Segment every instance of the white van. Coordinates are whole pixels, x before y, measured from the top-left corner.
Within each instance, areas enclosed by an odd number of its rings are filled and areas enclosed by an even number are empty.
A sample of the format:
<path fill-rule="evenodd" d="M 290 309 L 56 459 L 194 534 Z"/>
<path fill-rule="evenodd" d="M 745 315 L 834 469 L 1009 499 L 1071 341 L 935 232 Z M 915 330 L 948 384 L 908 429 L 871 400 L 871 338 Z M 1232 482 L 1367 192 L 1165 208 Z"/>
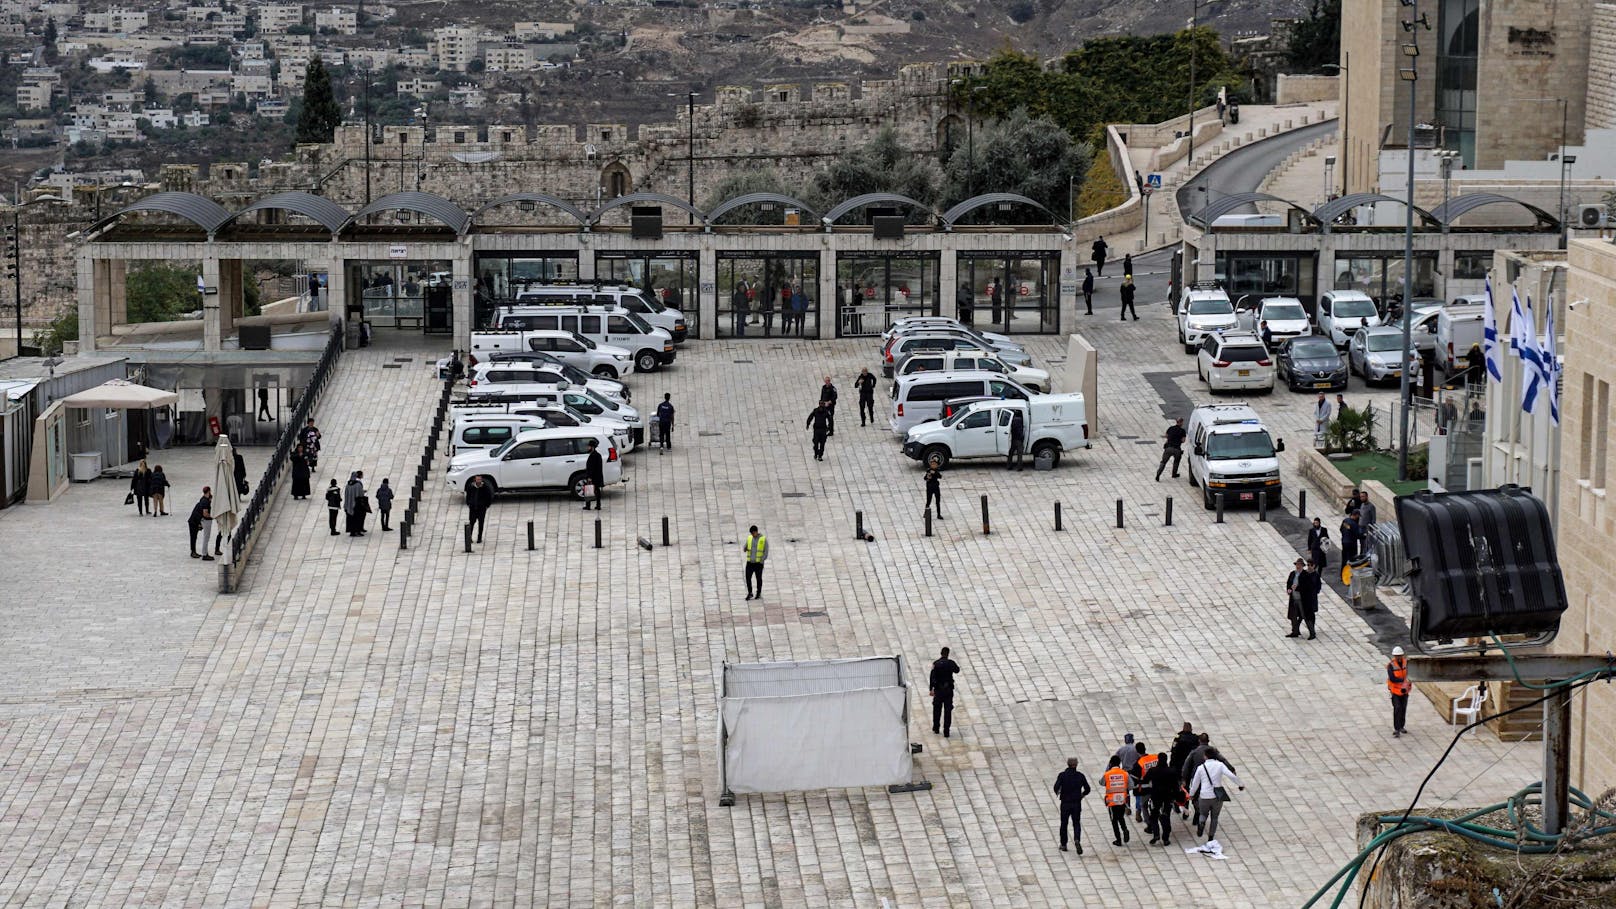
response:
<path fill-rule="evenodd" d="M 548 428 L 549 424 L 541 417 L 508 413 L 477 413 L 457 412 L 450 432 L 449 451 L 450 456 L 469 450 L 492 448 L 502 445 L 523 430 Z"/>
<path fill-rule="evenodd" d="M 1478 296 L 1477 302 L 1472 302 L 1463 296 L 1442 309 L 1437 317 L 1435 352 L 1436 362 L 1450 375 L 1467 366 L 1467 355 L 1473 345 L 1481 345 L 1483 341 L 1485 312 L 1484 297 Z"/>
<path fill-rule="evenodd" d="M 1026 401 L 1014 399 L 981 401 L 966 405 L 940 421 L 929 421 L 909 429 L 903 449 L 904 454 L 929 466 L 944 467 L 953 459 L 993 457 L 1006 457 L 1009 453 L 1009 433 L 1013 413 L 1020 411 L 1024 417 L 1025 449 L 1035 460 L 1044 453 L 1057 465 L 1062 452 L 1090 446 L 1084 398 L 1080 393 L 1036 395 Z"/>
<path fill-rule="evenodd" d="M 1282 487 L 1277 453 L 1284 450 L 1283 441 L 1274 442 L 1256 412 L 1247 404 L 1219 404 L 1197 406 L 1188 420 L 1187 430 L 1190 446 L 1188 477 L 1190 485 L 1202 487 L 1203 505 L 1209 510 L 1215 507 L 1217 494 L 1224 494 L 1227 507 L 1242 503 L 1255 503 L 1258 495 L 1267 495 L 1270 508 L 1279 506 Z"/>
<path fill-rule="evenodd" d="M 674 362 L 676 354 L 671 334 L 663 329 L 654 327 L 639 316 L 617 307 L 544 305 L 540 306 L 515 306 L 502 308 L 497 315 L 497 327 L 503 330 L 561 330 L 573 332 L 598 344 L 612 345 L 630 350 L 636 371 L 649 372 Z"/>
<path fill-rule="evenodd" d="M 638 289 L 625 285 L 595 287 L 586 285 L 533 285 L 518 290 L 514 298 L 517 306 L 568 305 L 589 305 L 618 307 L 640 316 L 651 325 L 667 330 L 675 343 L 681 343 L 688 337 L 687 319 L 682 311 L 666 305 L 654 295 L 647 295 Z"/>
<path fill-rule="evenodd" d="M 533 351 L 547 353 L 588 373 L 606 378 L 616 379 L 634 372 L 633 356 L 629 350 L 612 345 L 599 344 L 572 331 L 554 330 L 519 331 L 472 332 L 468 363 L 473 368 L 494 353 Z"/>
<path fill-rule="evenodd" d="M 940 419 L 944 400 L 973 396 L 984 396 L 1000 399 L 1029 400 L 1035 393 L 998 373 L 979 371 L 924 373 L 901 377 L 893 383 L 891 393 L 893 404 L 890 425 L 893 432 L 905 438 L 910 429 L 924 421 Z"/>

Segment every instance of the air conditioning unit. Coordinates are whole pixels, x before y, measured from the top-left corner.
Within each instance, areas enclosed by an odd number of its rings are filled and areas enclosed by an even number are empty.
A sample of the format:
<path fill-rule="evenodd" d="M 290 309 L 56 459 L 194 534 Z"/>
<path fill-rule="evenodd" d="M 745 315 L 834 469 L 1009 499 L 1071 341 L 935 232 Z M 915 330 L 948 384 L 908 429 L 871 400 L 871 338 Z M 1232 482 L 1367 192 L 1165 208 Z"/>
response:
<path fill-rule="evenodd" d="M 1601 204 L 1581 204 L 1579 208 L 1575 226 L 1581 229 L 1603 229 L 1610 226 L 1610 218 L 1606 207 Z"/>

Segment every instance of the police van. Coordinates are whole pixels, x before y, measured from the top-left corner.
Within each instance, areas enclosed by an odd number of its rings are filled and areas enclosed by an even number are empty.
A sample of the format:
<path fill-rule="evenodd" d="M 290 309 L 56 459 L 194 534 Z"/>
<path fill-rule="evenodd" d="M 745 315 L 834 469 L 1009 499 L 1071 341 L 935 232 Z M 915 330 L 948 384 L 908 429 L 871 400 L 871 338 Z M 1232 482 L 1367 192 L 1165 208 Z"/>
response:
<path fill-rule="evenodd" d="M 654 327 L 639 316 L 619 307 L 610 306 L 557 304 L 509 306 L 498 311 L 495 326 L 501 330 L 540 331 L 560 330 L 573 332 L 596 343 L 629 349 L 636 372 L 649 372 L 672 363 L 676 357 L 672 335 L 665 329 Z"/>
<path fill-rule="evenodd" d="M 1190 447 L 1188 477 L 1190 486 L 1202 488 L 1203 506 L 1209 510 L 1215 507 L 1217 494 L 1223 494 L 1225 505 L 1255 504 L 1259 496 L 1266 495 L 1269 507 L 1279 506 L 1282 487 L 1278 454 L 1284 450 L 1283 440 L 1274 441 L 1254 409 L 1246 404 L 1214 404 L 1195 407 L 1186 426 Z"/>
<path fill-rule="evenodd" d="M 686 315 L 680 310 L 666 305 L 653 294 L 648 295 L 637 289 L 626 285 L 605 285 L 597 287 L 585 285 L 532 285 L 518 290 L 514 298 L 516 306 L 560 305 L 589 305 L 617 307 L 638 315 L 651 325 L 667 330 L 675 343 L 681 343 L 689 336 Z"/>

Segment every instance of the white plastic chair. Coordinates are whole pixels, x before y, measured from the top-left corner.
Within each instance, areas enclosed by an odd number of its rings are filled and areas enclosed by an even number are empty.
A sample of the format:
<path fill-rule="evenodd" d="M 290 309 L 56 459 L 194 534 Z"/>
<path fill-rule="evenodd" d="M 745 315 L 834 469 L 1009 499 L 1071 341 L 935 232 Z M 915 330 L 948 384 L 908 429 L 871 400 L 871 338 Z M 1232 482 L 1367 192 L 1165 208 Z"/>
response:
<path fill-rule="evenodd" d="M 1479 716 L 1481 709 L 1487 698 L 1487 689 L 1485 684 L 1468 687 L 1458 698 L 1453 699 L 1451 707 L 1452 711 L 1451 723 L 1458 724 L 1461 716 L 1466 717 L 1467 724 L 1474 721 Z"/>

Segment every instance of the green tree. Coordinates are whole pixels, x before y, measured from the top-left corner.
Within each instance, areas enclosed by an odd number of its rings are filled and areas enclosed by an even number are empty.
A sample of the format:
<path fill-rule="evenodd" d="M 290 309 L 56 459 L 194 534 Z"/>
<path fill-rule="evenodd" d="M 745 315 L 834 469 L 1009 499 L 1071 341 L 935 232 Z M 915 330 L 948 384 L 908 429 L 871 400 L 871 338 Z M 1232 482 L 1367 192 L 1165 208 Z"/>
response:
<path fill-rule="evenodd" d="M 791 195 L 778 173 L 770 168 L 739 173 L 726 178 L 718 183 L 702 207 L 709 211 L 725 201 L 745 194 L 762 192 Z M 784 223 L 784 211 L 778 205 L 768 211 L 758 206 L 746 206 L 734 210 L 724 215 L 724 223 L 752 225 L 764 224 L 779 225 Z"/>
<path fill-rule="evenodd" d="M 51 320 L 47 327 L 34 331 L 33 342 L 43 356 L 59 355 L 62 351 L 64 343 L 78 340 L 79 332 L 78 314 L 76 306 L 70 306 Z"/>
<path fill-rule="evenodd" d="M 198 271 L 194 265 L 180 265 L 158 262 L 146 262 L 129 270 L 126 285 L 126 297 L 129 321 L 133 323 L 171 321 L 183 318 L 189 313 L 201 308 L 200 297 L 196 288 Z"/>
<path fill-rule="evenodd" d="M 1339 63 L 1341 0 L 1312 0 L 1309 15 L 1298 22 L 1290 37 L 1287 47 L 1287 57 L 1293 69 L 1304 72 L 1320 71 L 1325 64 Z"/>
<path fill-rule="evenodd" d="M 316 56 L 309 64 L 305 77 L 301 111 L 297 122 L 296 143 L 324 143 L 332 141 L 336 126 L 341 122 L 341 111 L 336 99 L 329 74 L 320 58 Z"/>
<path fill-rule="evenodd" d="M 978 193 L 1006 192 L 1027 195 L 1064 219 L 1068 211 L 1067 193 L 1070 185 L 1081 184 L 1095 155 L 1087 144 L 1077 142 L 1049 116 L 1034 117 L 1024 108 L 1018 108 L 1006 117 L 977 126 L 973 143 L 956 145 L 945 166 L 943 205 L 951 205 Z M 980 219 L 994 218 L 995 212 L 981 209 L 973 216 Z M 1018 212 L 1012 220 L 1020 221 L 1025 212 Z"/>
<path fill-rule="evenodd" d="M 58 51 L 57 47 L 58 29 L 54 18 L 48 18 L 44 27 L 43 38 L 45 63 L 53 65 L 58 62 Z"/>
<path fill-rule="evenodd" d="M 816 174 L 805 201 L 822 213 L 842 201 L 864 194 L 878 192 L 898 193 L 930 206 L 936 201 L 940 179 L 938 168 L 928 156 L 913 154 L 901 146 L 893 129 L 887 126 L 864 146 L 839 157 L 826 169 Z M 910 212 L 911 221 L 923 219 L 924 212 Z"/>

